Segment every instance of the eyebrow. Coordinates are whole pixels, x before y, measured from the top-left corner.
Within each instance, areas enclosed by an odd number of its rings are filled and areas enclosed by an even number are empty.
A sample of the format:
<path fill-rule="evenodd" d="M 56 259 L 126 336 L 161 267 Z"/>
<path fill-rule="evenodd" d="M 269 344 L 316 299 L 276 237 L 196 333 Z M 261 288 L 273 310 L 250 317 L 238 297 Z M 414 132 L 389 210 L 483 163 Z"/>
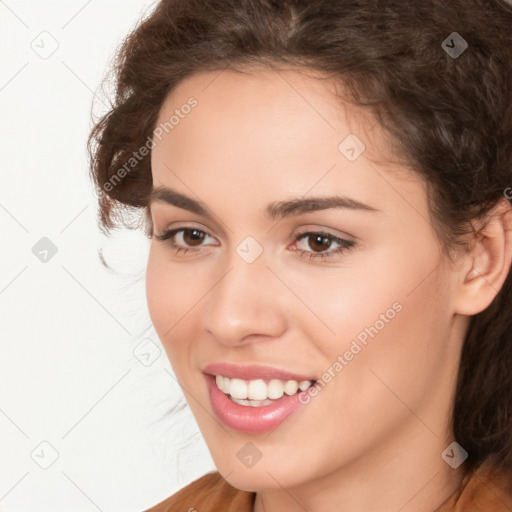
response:
<path fill-rule="evenodd" d="M 351 198 L 344 196 L 334 195 L 336 196 L 322 196 L 306 198 L 298 198 L 290 200 L 273 202 L 268 205 L 265 211 L 266 216 L 273 220 L 316 211 L 330 209 L 345 209 L 378 212 L 379 210 L 371 206 Z M 189 211 L 204 217 L 213 218 L 205 204 L 182 194 L 170 188 L 161 186 L 153 189 L 149 198 L 151 203 L 156 202 L 169 204 Z"/>

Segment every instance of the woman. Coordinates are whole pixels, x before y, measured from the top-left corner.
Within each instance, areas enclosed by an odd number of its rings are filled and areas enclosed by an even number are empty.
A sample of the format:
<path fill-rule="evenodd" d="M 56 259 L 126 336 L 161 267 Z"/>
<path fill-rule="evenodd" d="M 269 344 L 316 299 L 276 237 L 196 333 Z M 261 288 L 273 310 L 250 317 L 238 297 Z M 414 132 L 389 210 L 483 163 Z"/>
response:
<path fill-rule="evenodd" d="M 112 110 L 95 125 L 89 140 L 92 176 L 100 191 L 100 225 L 107 233 L 122 217 L 122 209 L 141 208 L 146 232 L 151 241 L 147 272 L 147 298 L 151 318 L 218 470 L 204 476 L 149 510 L 158 511 L 302 511 L 349 510 L 353 512 L 512 511 L 512 276 L 512 136 L 512 8 L 503 1 L 468 0 L 415 2 L 368 0 L 164 0 L 125 40 L 115 64 L 116 96 Z"/>

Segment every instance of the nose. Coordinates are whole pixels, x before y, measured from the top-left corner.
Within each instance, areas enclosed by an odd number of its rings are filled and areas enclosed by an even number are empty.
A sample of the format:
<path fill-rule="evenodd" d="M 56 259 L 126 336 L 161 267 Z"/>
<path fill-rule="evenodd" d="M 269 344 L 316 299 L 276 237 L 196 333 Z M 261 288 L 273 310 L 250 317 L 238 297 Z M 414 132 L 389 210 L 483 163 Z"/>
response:
<path fill-rule="evenodd" d="M 202 321 L 207 332 L 221 344 L 235 346 L 282 336 L 287 327 L 286 317 L 281 302 L 286 299 L 285 289 L 283 285 L 266 265 L 266 260 L 262 257 L 251 263 L 246 263 L 235 254 L 230 260 L 221 277 L 207 296 L 202 314 Z"/>

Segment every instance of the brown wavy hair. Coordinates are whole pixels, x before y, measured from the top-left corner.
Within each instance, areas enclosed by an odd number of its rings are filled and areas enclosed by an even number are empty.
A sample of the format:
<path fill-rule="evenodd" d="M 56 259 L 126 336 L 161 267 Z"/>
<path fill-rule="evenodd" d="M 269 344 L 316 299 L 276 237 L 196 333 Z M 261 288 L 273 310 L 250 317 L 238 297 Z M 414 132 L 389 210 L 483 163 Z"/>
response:
<path fill-rule="evenodd" d="M 483 218 L 502 197 L 511 198 L 512 172 L 512 6 L 504 0 L 427 0 L 415 2 L 393 0 L 161 0 L 147 17 L 141 19 L 116 52 L 113 64 L 105 79 L 115 84 L 115 95 L 109 111 L 94 123 L 87 145 L 91 163 L 90 172 L 99 194 L 99 226 L 106 235 L 120 224 L 133 229 L 142 226 L 128 223 L 124 214 L 130 211 L 144 212 L 143 224 L 148 236 L 153 235 L 147 197 L 152 187 L 150 154 L 141 155 L 140 149 L 152 135 L 164 98 L 185 78 L 197 72 L 248 68 L 252 65 L 293 66 L 319 71 L 340 82 L 352 103 L 369 110 L 388 133 L 396 150 L 426 182 L 431 221 L 445 249 L 464 246 L 465 235 L 472 232 L 472 220 Z M 471 318 L 462 352 L 452 416 L 455 439 L 469 454 L 465 467 L 471 470 L 493 455 L 498 466 L 512 471 L 512 281 L 511 272 L 489 308 Z M 467 42 L 467 49 L 458 56 L 450 55 L 442 45 L 453 46 L 454 31 Z M 118 171 L 125 166 L 120 180 Z"/>

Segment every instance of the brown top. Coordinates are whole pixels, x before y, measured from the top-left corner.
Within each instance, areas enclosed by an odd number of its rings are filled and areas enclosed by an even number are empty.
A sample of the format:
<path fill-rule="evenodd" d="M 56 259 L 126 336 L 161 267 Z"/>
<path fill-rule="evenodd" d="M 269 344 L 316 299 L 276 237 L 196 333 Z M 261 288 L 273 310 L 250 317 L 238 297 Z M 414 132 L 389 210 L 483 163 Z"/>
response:
<path fill-rule="evenodd" d="M 217 472 L 207 474 L 191 483 L 170 497 L 144 512 L 252 512 L 256 493 L 239 490 L 233 487 Z M 512 512 L 512 473 L 508 474 L 499 471 L 487 460 L 473 472 L 465 476 L 458 490 L 451 495 L 440 507 L 432 512 Z"/>

